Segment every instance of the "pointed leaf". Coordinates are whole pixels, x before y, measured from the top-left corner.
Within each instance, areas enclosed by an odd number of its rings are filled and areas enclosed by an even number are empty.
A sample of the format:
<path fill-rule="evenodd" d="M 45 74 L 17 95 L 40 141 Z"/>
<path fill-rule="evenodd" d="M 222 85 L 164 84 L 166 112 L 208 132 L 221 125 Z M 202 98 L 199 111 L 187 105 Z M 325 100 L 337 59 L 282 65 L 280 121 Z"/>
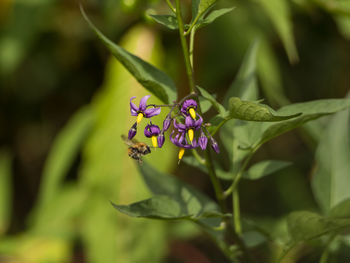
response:
<path fill-rule="evenodd" d="M 261 138 L 258 144 L 262 144 L 282 134 L 300 126 L 307 122 L 321 117 L 327 115 L 340 111 L 346 108 L 350 107 L 350 99 L 328 99 L 324 100 L 319 100 L 302 103 L 297 103 L 286 106 L 277 111 L 278 114 L 295 114 L 298 112 L 302 112 L 303 114 L 295 119 L 283 121 L 276 123 L 267 123 L 263 125 Z"/>
<path fill-rule="evenodd" d="M 243 178 L 245 179 L 254 180 L 259 179 L 263 177 L 274 173 L 292 164 L 290 162 L 274 160 L 266 160 L 255 164 L 249 168 L 247 172 L 243 174 Z"/>
<path fill-rule="evenodd" d="M 350 198 L 350 146 L 350 110 L 346 110 L 338 113 L 332 117 L 325 130 L 316 151 L 316 167 L 312 181 L 312 188 L 317 200 L 323 211 L 328 211 L 343 200 Z"/>
<path fill-rule="evenodd" d="M 229 88 L 224 98 L 223 102 L 223 106 L 228 107 L 229 103 L 229 99 L 232 97 L 238 97 L 242 99 L 249 100 L 255 100 L 259 97 L 257 96 L 258 90 L 257 90 L 256 67 L 256 59 L 258 48 L 258 41 L 254 41 L 249 48 L 244 57 L 243 61 L 241 65 L 238 73 L 234 81 Z"/>
<path fill-rule="evenodd" d="M 159 219 L 179 219 L 193 216 L 192 211 L 182 210 L 179 203 L 174 200 L 168 196 L 163 196 L 155 196 L 149 199 L 138 202 L 128 205 L 121 205 L 111 204 L 120 212 L 126 214 L 133 217 L 139 217 Z"/>
<path fill-rule="evenodd" d="M 236 8 L 234 7 L 230 8 L 224 8 L 216 10 L 214 10 L 208 14 L 205 18 L 199 20 L 196 26 L 197 30 L 198 29 L 204 26 L 208 25 L 212 23 L 218 18 L 230 12 Z"/>
<path fill-rule="evenodd" d="M 165 195 L 169 197 L 175 201 L 179 203 L 182 210 L 191 211 L 198 217 L 203 213 L 208 212 L 215 212 L 219 211 L 217 204 L 208 197 L 203 194 L 189 185 L 177 179 L 176 177 L 164 174 L 156 170 L 147 163 L 146 162 L 140 167 L 140 171 L 143 177 L 148 188 L 152 191 L 154 195 Z"/>
<path fill-rule="evenodd" d="M 121 47 L 114 43 L 100 32 L 90 20 L 85 13 L 82 7 L 80 5 L 81 12 L 84 18 L 92 29 L 103 43 L 117 59 L 135 78 L 142 86 L 151 92 L 164 102 L 169 103 L 176 100 L 176 88 L 174 83 L 172 79 L 167 75 L 152 65 L 146 62 L 140 58 L 130 53 Z"/>
<path fill-rule="evenodd" d="M 192 3 L 192 22 L 196 17 L 200 17 L 207 12 L 209 8 L 213 6 L 215 4 L 216 0 L 193 0 Z"/>
<path fill-rule="evenodd" d="M 173 15 L 150 15 L 150 17 L 152 17 L 154 21 L 158 23 L 163 25 L 172 30 L 174 30 L 178 29 L 178 23 L 176 17 Z"/>
<path fill-rule="evenodd" d="M 198 86 L 197 85 L 197 89 L 201 92 L 200 93 L 203 97 L 209 101 L 222 117 L 224 117 L 226 114 L 226 109 L 218 102 L 216 100 L 211 94 L 204 89 Z"/>
<path fill-rule="evenodd" d="M 284 115 L 280 114 L 276 114 L 272 109 L 265 105 L 250 101 L 243 101 L 239 98 L 235 97 L 231 97 L 229 101 L 229 114 L 228 118 L 233 118 L 250 121 L 269 122 L 275 122 L 279 121 L 293 118 L 300 115 L 302 113 L 293 114 L 289 115 L 285 114 Z"/>
<path fill-rule="evenodd" d="M 347 199 L 341 202 L 330 210 L 329 217 L 332 218 L 346 218 L 350 219 L 350 199 Z"/>
<path fill-rule="evenodd" d="M 264 10 L 271 20 L 276 30 L 280 37 L 287 52 L 289 60 L 292 62 L 298 62 L 298 55 L 293 34 L 291 13 L 289 7 L 289 3 L 285 0 L 261 0 L 259 1 L 262 6 Z"/>

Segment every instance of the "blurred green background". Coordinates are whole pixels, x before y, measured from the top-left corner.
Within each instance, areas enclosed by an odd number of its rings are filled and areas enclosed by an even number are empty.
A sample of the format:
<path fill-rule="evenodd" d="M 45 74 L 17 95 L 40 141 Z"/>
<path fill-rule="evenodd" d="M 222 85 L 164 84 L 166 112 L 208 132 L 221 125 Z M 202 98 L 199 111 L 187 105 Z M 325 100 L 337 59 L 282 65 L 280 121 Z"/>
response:
<path fill-rule="evenodd" d="M 12 263 L 53 262 L 200 262 L 226 262 L 220 251 L 194 226 L 189 223 L 166 222 L 128 218 L 112 208 L 110 201 L 117 203 L 130 203 L 150 196 L 137 171 L 135 163 L 129 159 L 119 135 L 126 134 L 134 120 L 129 116 L 129 97 L 148 94 L 110 54 L 88 27 L 81 15 L 77 1 L 65 0 L 1 0 L 0 8 L 0 262 Z M 247 48 L 254 40 L 259 39 L 258 68 L 261 97 L 275 108 L 285 104 L 317 99 L 345 97 L 350 85 L 350 2 L 337 0 L 218 0 L 217 7 L 237 7 L 234 11 L 197 33 L 195 42 L 194 69 L 197 83 L 221 98 L 234 79 Z M 279 221 L 286 213 L 299 209 L 318 209 L 311 191 L 310 182 L 314 161 L 314 154 L 320 134 L 307 135 L 293 131 L 269 143 L 259 151 L 254 161 L 270 158 L 292 161 L 294 166 L 275 175 L 253 182 L 243 182 L 241 191 L 242 213 L 277 227 Z M 167 72 L 176 82 L 181 97 L 188 92 L 184 66 L 177 32 L 170 31 L 151 21 L 147 13 L 169 13 L 164 0 L 90 0 L 83 3 L 91 19 L 105 34 L 125 48 Z M 182 164 L 177 167 L 176 150 L 167 143 L 165 149 L 159 150 L 146 159 L 162 170 L 175 174 L 213 197 L 213 192 L 208 178 L 199 171 Z M 306 246 L 287 257 L 286 262 L 317 262 L 317 254 L 309 253 Z M 266 263 L 270 257 L 264 246 L 253 249 Z M 183 1 L 186 21 L 190 21 L 190 1 Z M 326 125 L 328 120 L 323 118 L 320 123 Z M 158 103 L 155 97 L 151 97 L 152 103 Z"/>

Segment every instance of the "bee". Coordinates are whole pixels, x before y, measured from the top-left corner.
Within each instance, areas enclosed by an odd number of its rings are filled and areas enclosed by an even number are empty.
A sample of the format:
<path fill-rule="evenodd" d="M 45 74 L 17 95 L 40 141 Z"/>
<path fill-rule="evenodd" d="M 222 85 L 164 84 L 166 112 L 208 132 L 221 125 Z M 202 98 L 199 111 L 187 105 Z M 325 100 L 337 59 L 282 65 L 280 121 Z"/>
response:
<path fill-rule="evenodd" d="M 122 140 L 129 146 L 128 151 L 128 156 L 138 161 L 139 164 L 142 164 L 142 158 L 143 156 L 148 154 L 151 153 L 150 147 L 145 143 L 136 141 L 135 139 L 131 140 L 130 140 L 124 135 L 122 135 Z"/>

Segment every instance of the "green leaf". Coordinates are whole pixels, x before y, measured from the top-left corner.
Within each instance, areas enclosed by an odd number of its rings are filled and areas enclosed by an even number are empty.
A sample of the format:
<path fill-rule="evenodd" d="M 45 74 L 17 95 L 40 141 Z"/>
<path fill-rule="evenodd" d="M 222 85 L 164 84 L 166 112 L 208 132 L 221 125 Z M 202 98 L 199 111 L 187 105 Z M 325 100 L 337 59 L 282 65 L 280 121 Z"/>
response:
<path fill-rule="evenodd" d="M 295 243 L 302 241 L 305 241 L 319 237 L 326 234 L 335 234 L 341 231 L 350 226 L 350 218 L 342 219 L 332 218 L 328 217 L 324 217 L 316 213 L 311 212 L 307 211 L 297 211 L 290 214 L 287 219 L 288 230 L 293 241 Z"/>
<path fill-rule="evenodd" d="M 218 102 L 216 100 L 211 94 L 204 89 L 198 86 L 197 85 L 197 89 L 201 92 L 200 93 L 203 97 L 209 101 L 222 117 L 224 117 L 226 114 L 226 109 Z"/>
<path fill-rule="evenodd" d="M 62 185 L 64 178 L 72 165 L 81 148 L 83 143 L 88 136 L 95 122 L 95 117 L 94 113 L 90 107 L 86 107 L 79 110 L 69 121 L 60 133 L 56 137 L 44 167 L 42 181 L 39 196 L 39 206 L 50 203 L 52 198 L 56 195 Z"/>
<path fill-rule="evenodd" d="M 275 122 L 279 121 L 293 118 L 297 116 L 301 115 L 301 113 L 291 114 L 276 114 L 272 109 L 265 105 L 250 101 L 243 101 L 239 98 L 235 97 L 229 98 L 229 114 L 228 118 L 233 118 L 250 121 L 269 122 Z"/>
<path fill-rule="evenodd" d="M 249 168 L 247 172 L 243 174 L 243 178 L 245 179 L 254 180 L 259 179 L 263 177 L 274 173 L 292 164 L 290 162 L 274 160 L 266 160 L 255 164 Z"/>
<path fill-rule="evenodd" d="M 350 218 L 350 198 L 341 202 L 332 208 L 329 213 L 329 217 L 334 218 Z"/>
<path fill-rule="evenodd" d="M 322 136 L 316 151 L 316 166 L 312 180 L 312 188 L 317 200 L 323 211 L 328 211 L 343 200 L 350 198 L 350 161 L 350 110 L 345 110 L 347 111 L 340 112 L 332 116 Z"/>
<path fill-rule="evenodd" d="M 133 217 L 139 217 L 159 219 L 177 219 L 188 218 L 195 215 L 192 210 L 186 210 L 182 209 L 179 203 L 168 196 L 154 196 L 152 198 L 131 204 L 132 205 L 117 205 L 112 203 L 113 206 L 120 212 Z"/>
<path fill-rule="evenodd" d="M 206 13 L 210 7 L 212 7 L 216 1 L 217 0 L 193 0 L 192 3 L 192 22 L 196 17 L 200 17 Z"/>
<path fill-rule="evenodd" d="M 229 88 L 224 98 L 223 103 L 224 107 L 228 107 L 229 103 L 229 99 L 232 97 L 238 97 L 242 99 L 249 100 L 255 100 L 258 98 L 258 94 L 256 74 L 256 59 L 258 48 L 258 41 L 254 41 L 249 48 L 245 55 L 242 63 L 238 73 L 234 81 Z"/>
<path fill-rule="evenodd" d="M 155 21 L 158 23 L 163 25 L 172 30 L 174 30 L 178 29 L 178 23 L 176 17 L 173 15 L 151 15 L 149 16 L 153 18 L 154 22 Z"/>
<path fill-rule="evenodd" d="M 205 217 L 220 216 L 219 212 L 218 205 L 206 196 L 192 187 L 179 180 L 175 177 L 161 173 L 145 162 L 140 168 L 141 173 L 147 186 L 155 196 L 155 197 L 132 204 L 128 206 L 112 205 L 119 211 L 131 216 L 170 219 L 177 219 L 187 217 L 196 218 Z"/>
<path fill-rule="evenodd" d="M 328 115 L 347 108 L 350 107 L 350 99 L 327 99 L 325 100 L 319 100 L 302 103 L 297 103 L 286 106 L 277 111 L 278 114 L 289 115 L 295 114 L 298 112 L 303 112 L 300 116 L 291 120 L 282 121 L 277 123 L 268 123 L 264 124 L 261 130 L 262 133 L 261 138 L 258 144 L 262 144 L 282 134 L 300 126 L 309 121 L 314 120 L 323 116 Z"/>
<path fill-rule="evenodd" d="M 204 26 L 208 25 L 212 23 L 218 18 L 230 12 L 236 8 L 234 7 L 230 8 L 224 8 L 216 10 L 214 10 L 208 14 L 205 18 L 199 20 L 196 26 L 197 30 L 198 29 Z"/>
<path fill-rule="evenodd" d="M 174 83 L 172 79 L 167 75 L 152 65 L 146 62 L 140 58 L 130 53 L 110 40 L 99 31 L 90 20 L 85 13 L 81 5 L 80 7 L 81 11 L 84 18 L 95 33 L 98 37 L 103 43 L 117 59 L 135 78 L 142 86 L 151 92 L 161 100 L 165 103 L 169 103 L 176 100 L 176 88 Z"/>
<path fill-rule="evenodd" d="M 11 212 L 12 194 L 12 171 L 11 167 L 12 159 L 10 155 L 7 151 L 1 150 L 0 153 L 0 237 L 7 229 L 9 225 L 10 221 Z"/>
<path fill-rule="evenodd" d="M 293 34 L 292 22 L 291 13 L 289 7 L 289 3 L 285 0 L 261 0 L 259 1 L 266 13 L 268 15 L 277 31 L 283 43 L 288 55 L 289 60 L 292 62 L 298 62 L 298 55 Z"/>

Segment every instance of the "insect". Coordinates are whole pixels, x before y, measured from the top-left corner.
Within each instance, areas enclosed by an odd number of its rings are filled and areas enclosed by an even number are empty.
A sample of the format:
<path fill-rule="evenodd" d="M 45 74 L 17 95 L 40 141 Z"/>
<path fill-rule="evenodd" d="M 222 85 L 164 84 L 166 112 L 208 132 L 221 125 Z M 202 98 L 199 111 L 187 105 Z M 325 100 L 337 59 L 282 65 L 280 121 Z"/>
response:
<path fill-rule="evenodd" d="M 138 161 L 139 164 L 142 164 L 142 158 L 143 156 L 148 154 L 151 153 L 150 147 L 145 143 L 136 141 L 135 139 L 131 140 L 130 140 L 124 135 L 122 135 L 122 140 L 129 146 L 128 151 L 128 156 Z"/>

